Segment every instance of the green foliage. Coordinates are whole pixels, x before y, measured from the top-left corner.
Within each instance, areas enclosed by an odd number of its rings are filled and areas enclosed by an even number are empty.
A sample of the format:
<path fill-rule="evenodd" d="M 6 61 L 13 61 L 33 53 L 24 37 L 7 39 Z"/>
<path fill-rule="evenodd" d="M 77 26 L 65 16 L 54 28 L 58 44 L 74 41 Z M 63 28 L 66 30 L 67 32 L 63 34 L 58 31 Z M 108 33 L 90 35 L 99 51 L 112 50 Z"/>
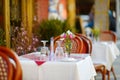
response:
<path fill-rule="evenodd" d="M 96 40 L 99 36 L 100 34 L 100 29 L 95 27 L 96 28 L 92 29 L 93 36 L 94 36 Z"/>
<path fill-rule="evenodd" d="M 6 44 L 4 39 L 5 33 L 1 27 L 0 30 L 0 46 L 5 46 Z"/>
<path fill-rule="evenodd" d="M 51 37 L 60 35 L 61 34 L 69 29 L 67 26 L 67 21 L 65 21 L 63 22 L 57 19 L 52 19 L 50 20 L 45 20 L 41 22 L 39 27 L 39 31 L 38 31 L 40 35 L 40 38 L 46 40 L 50 40 Z"/>

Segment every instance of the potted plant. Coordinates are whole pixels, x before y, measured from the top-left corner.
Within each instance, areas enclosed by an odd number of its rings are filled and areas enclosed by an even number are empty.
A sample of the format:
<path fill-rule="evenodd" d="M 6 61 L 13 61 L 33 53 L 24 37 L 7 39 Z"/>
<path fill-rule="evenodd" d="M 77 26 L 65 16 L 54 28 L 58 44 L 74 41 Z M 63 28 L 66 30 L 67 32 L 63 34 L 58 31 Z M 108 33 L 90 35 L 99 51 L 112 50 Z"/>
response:
<path fill-rule="evenodd" d="M 65 31 L 69 29 L 69 27 L 67 27 L 67 21 L 65 21 L 63 22 L 57 19 L 53 19 L 49 20 L 43 20 L 40 24 L 38 33 L 40 37 L 41 40 L 48 40 L 49 41 L 51 37 L 53 37 L 57 36 L 61 34 Z M 48 42 L 48 44 L 49 44 L 49 43 Z"/>

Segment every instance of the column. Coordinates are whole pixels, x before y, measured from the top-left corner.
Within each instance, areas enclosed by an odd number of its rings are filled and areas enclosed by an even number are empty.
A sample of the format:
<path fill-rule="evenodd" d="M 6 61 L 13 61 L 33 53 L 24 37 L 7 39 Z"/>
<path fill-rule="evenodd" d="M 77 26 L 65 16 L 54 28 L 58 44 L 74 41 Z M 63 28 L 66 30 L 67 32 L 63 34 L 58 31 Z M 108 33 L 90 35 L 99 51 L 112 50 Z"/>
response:
<path fill-rule="evenodd" d="M 10 5 L 9 7 L 10 3 L 10 0 L 3 0 L 3 4 L 4 8 L 3 7 L 4 13 L 4 22 L 5 30 L 6 36 L 5 34 L 6 40 L 6 46 L 9 47 L 10 47 Z"/>
<path fill-rule="evenodd" d="M 116 19 L 117 23 L 116 21 L 117 26 L 116 24 L 116 30 L 118 38 L 120 39 L 120 0 L 116 0 L 116 8 L 117 14 Z"/>
<path fill-rule="evenodd" d="M 32 33 L 33 21 L 33 0 L 27 0 L 27 4 L 26 2 L 27 6 L 27 13 L 26 11 L 27 15 L 26 13 L 27 17 L 26 15 L 27 21 L 27 28 L 26 26 L 28 33 L 28 35 L 30 39 L 30 41 L 32 37 Z M 31 44 L 31 40 L 30 42 Z"/>
<path fill-rule="evenodd" d="M 101 29 L 99 30 L 109 30 L 109 17 L 108 12 L 109 10 L 110 0 L 95 0 L 95 24 L 94 22 L 95 25 L 93 26 L 98 27 Z"/>
<path fill-rule="evenodd" d="M 26 29 L 27 25 L 27 14 L 25 13 L 27 13 L 26 9 L 27 1 L 26 0 L 22 0 L 21 3 L 21 12 L 22 24 L 25 29 Z"/>
<path fill-rule="evenodd" d="M 68 24 L 70 24 L 70 26 L 73 32 L 75 32 L 75 24 L 76 12 L 75 0 L 67 0 L 67 3 L 68 7 L 67 5 L 68 9 Z"/>

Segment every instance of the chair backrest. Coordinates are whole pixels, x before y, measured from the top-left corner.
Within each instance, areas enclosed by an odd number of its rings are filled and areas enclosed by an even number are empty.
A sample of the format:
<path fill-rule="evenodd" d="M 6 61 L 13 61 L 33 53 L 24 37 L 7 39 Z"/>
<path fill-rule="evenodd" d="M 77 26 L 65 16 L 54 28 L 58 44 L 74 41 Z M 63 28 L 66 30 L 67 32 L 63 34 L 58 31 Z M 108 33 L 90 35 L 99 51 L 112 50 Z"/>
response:
<path fill-rule="evenodd" d="M 12 53 L 12 50 L 8 48 L 0 46 L 0 70 L 1 68 L 0 73 L 0 80 L 22 80 L 22 69 L 20 63 L 16 54 L 15 55 L 13 51 Z"/>
<path fill-rule="evenodd" d="M 76 33 L 76 35 L 80 37 L 83 41 L 83 48 L 81 52 L 82 53 L 91 54 L 92 50 L 92 41 L 86 36 L 85 35 Z"/>
<path fill-rule="evenodd" d="M 117 41 L 117 37 L 115 33 L 112 31 L 102 31 L 100 34 L 100 41 L 112 41 L 116 42 Z"/>
<path fill-rule="evenodd" d="M 71 53 L 81 53 L 82 48 L 83 44 L 83 43 L 82 39 L 77 36 L 74 36 L 76 37 L 72 39 L 72 46 Z M 62 37 L 58 36 L 54 38 L 54 49 L 56 49 L 56 44 L 57 46 L 56 41 L 57 41 L 61 39 L 61 38 Z M 64 39 L 61 44 L 62 47 L 64 47 Z"/>

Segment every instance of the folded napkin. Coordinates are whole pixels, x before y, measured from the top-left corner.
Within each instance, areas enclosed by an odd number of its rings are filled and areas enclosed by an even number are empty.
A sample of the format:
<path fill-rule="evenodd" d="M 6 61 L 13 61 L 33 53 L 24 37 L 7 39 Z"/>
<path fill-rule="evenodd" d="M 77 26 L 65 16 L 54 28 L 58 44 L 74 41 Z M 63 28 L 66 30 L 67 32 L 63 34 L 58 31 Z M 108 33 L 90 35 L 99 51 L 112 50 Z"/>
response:
<path fill-rule="evenodd" d="M 25 54 L 27 55 L 22 55 L 22 57 L 27 58 L 31 60 L 35 61 L 35 62 L 38 66 L 43 64 L 43 63 L 47 61 L 40 60 L 40 56 L 33 54 Z"/>
<path fill-rule="evenodd" d="M 38 66 L 43 64 L 45 61 L 35 60 L 35 61 Z"/>

